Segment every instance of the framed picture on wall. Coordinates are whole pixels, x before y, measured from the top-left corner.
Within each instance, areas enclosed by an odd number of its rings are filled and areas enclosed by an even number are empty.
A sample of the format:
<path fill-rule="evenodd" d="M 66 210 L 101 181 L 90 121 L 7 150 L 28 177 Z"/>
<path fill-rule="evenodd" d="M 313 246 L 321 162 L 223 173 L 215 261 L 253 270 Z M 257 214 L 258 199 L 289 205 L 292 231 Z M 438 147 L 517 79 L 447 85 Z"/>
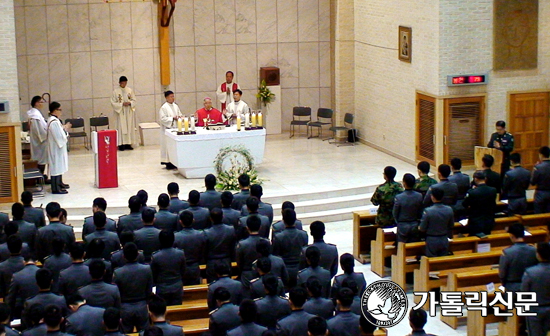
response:
<path fill-rule="evenodd" d="M 399 26 L 398 39 L 398 52 L 399 60 L 406 62 L 411 63 L 412 57 L 412 28 L 410 27 Z"/>

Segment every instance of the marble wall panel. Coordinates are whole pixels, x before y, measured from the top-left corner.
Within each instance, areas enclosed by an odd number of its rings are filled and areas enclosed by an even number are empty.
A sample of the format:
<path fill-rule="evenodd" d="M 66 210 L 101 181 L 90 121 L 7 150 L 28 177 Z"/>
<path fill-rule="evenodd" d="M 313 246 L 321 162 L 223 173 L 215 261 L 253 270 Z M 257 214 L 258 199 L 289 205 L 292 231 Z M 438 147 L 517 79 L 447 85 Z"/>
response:
<path fill-rule="evenodd" d="M 81 53 L 70 53 L 70 59 L 71 87 L 72 99 L 87 99 L 92 98 L 92 88 L 91 65 L 91 56 L 89 52 L 83 52 Z"/>
<path fill-rule="evenodd" d="M 110 19 L 110 12 L 109 7 L 104 4 L 89 4 L 89 12 L 90 20 L 89 24 L 90 28 L 90 46 L 92 51 L 101 50 L 111 50 L 111 42 Z"/>
<path fill-rule="evenodd" d="M 306 87 L 319 87 L 319 44 L 316 42 L 310 42 L 306 43 L 299 43 L 299 85 L 301 88 Z"/>
<path fill-rule="evenodd" d="M 330 46 L 330 42 L 320 42 L 319 45 L 319 67 L 320 65 L 319 76 L 320 81 L 319 86 L 322 87 L 331 87 L 331 59 Z"/>
<path fill-rule="evenodd" d="M 257 44 L 257 49 L 258 69 L 261 67 L 278 67 L 278 56 L 277 58 L 278 50 L 278 45 L 274 43 L 267 43 L 263 44 Z"/>
<path fill-rule="evenodd" d="M 88 0 L 66 0 L 67 2 L 67 4 L 87 4 L 88 2 Z"/>
<path fill-rule="evenodd" d="M 195 92 L 190 93 L 190 92 L 185 93 L 181 93 L 177 92 L 176 95 L 176 101 L 183 115 L 187 116 L 191 116 L 199 107 L 202 107 L 202 99 L 198 103 Z M 158 115 L 157 118 L 158 121 Z"/>
<path fill-rule="evenodd" d="M 175 76 L 174 80 L 175 84 L 175 92 L 196 92 L 195 52 L 195 47 L 175 47 L 175 56 L 174 60 L 175 70 Z"/>
<path fill-rule="evenodd" d="M 319 0 L 319 13 L 318 18 L 319 28 L 318 26 L 319 32 L 319 41 L 330 42 L 330 0 Z"/>
<path fill-rule="evenodd" d="M 136 113 L 137 123 L 150 122 L 157 121 L 156 116 L 158 113 L 159 105 L 158 109 L 155 103 L 155 95 L 136 95 L 136 101 L 139 105 L 136 105 Z"/>
<path fill-rule="evenodd" d="M 45 0 L 24 0 L 24 5 L 27 6 L 44 6 L 46 4 Z"/>
<path fill-rule="evenodd" d="M 311 107 L 312 111 L 312 115 L 316 115 L 320 102 L 320 89 L 318 88 L 300 88 L 299 91 L 299 105 L 302 106 L 307 106 Z"/>
<path fill-rule="evenodd" d="M 92 96 L 95 98 L 103 98 L 110 97 L 113 89 L 112 68 L 112 53 L 109 49 L 108 51 L 99 51 L 91 52 L 92 80 Z"/>
<path fill-rule="evenodd" d="M 214 12 L 214 0 L 194 0 L 194 21 L 195 43 L 197 45 L 213 45 L 217 42 L 215 42 L 216 31 L 212 16 Z"/>
<path fill-rule="evenodd" d="M 298 0 L 277 0 L 277 20 L 278 38 L 278 42 L 298 42 Z M 302 1 L 305 2 L 311 2 L 309 1 Z"/>
<path fill-rule="evenodd" d="M 68 14 L 67 6 L 63 5 L 57 5 L 53 6 L 47 6 L 46 9 L 47 19 L 46 23 L 47 27 L 47 39 L 48 45 L 46 50 L 50 53 L 68 52 L 69 50 Z M 35 35 L 27 30 L 27 36 L 43 36 L 43 26 L 35 25 L 41 28 L 40 35 Z M 27 50 L 29 51 L 30 44 L 27 40 Z M 29 17 L 27 14 L 27 21 Z"/>
<path fill-rule="evenodd" d="M 48 55 L 29 55 L 27 58 L 27 71 L 30 75 L 28 89 L 29 95 L 41 95 L 46 92 L 50 92 L 49 74 L 48 59 Z"/>
<path fill-rule="evenodd" d="M 258 104 L 257 99 L 255 96 L 256 92 L 257 94 L 257 89 L 245 89 L 241 91 L 243 91 L 242 100 L 246 102 L 248 105 L 250 109 L 254 110 L 258 109 Z"/>
<path fill-rule="evenodd" d="M 132 50 L 112 50 L 112 78 L 113 88 L 118 85 L 118 81 L 120 76 L 126 76 L 129 81 L 128 85 L 133 89 L 135 81 L 133 69 L 133 55 Z"/>
<path fill-rule="evenodd" d="M 52 5 L 63 5 L 67 4 L 67 0 L 46 0 L 46 4 L 47 6 Z"/>
<path fill-rule="evenodd" d="M 175 47 L 184 46 L 194 46 L 195 38 L 194 29 L 193 1 L 182 1 L 177 4 L 177 8 L 174 12 L 171 25 L 173 26 L 173 30 L 174 34 L 173 43 Z"/>
<path fill-rule="evenodd" d="M 113 50 L 122 49 L 127 49 L 132 48 L 132 31 L 131 27 L 132 23 L 131 18 L 131 2 L 126 3 L 109 3 L 111 23 L 110 22 L 112 48 Z"/>
<path fill-rule="evenodd" d="M 48 52 L 48 42 L 50 42 L 50 30 L 48 26 L 48 38 L 46 39 L 44 35 L 44 26 L 46 22 L 46 6 L 33 6 L 31 7 L 25 7 L 25 31 L 27 38 L 27 44 L 26 53 L 30 55 L 37 54 L 44 54 Z M 60 18 L 61 22 L 63 23 L 63 18 Z M 64 27 L 59 26 L 60 30 Z M 67 37 L 65 34 L 65 41 Z"/>
<path fill-rule="evenodd" d="M 237 64 L 236 45 L 217 45 L 216 48 L 216 82 L 222 83 L 225 79 L 225 75 L 227 71 L 232 71 L 235 73 L 237 68 Z M 235 74 L 235 81 L 239 84 L 239 74 Z"/>
<path fill-rule="evenodd" d="M 24 5 L 24 0 L 14 0 L 14 7 L 24 7 L 25 3 Z"/>
<path fill-rule="evenodd" d="M 319 5 L 318 1 L 298 1 L 298 38 L 300 42 L 309 42 L 318 41 L 319 37 Z"/>
<path fill-rule="evenodd" d="M 277 42 L 277 1 L 271 0 L 256 0 L 257 36 L 257 43 L 270 43 Z"/>
<path fill-rule="evenodd" d="M 19 90 L 20 104 L 27 105 L 32 97 L 29 97 L 28 77 L 27 68 L 27 56 L 17 56 L 18 79 L 18 86 Z M 20 111 L 25 111 L 21 109 Z"/>
<path fill-rule="evenodd" d="M 136 95 L 152 94 L 154 91 L 154 84 L 153 55 L 154 49 L 151 48 L 147 49 L 133 49 L 133 60 L 139 60 L 139 65 L 134 66 L 134 87 Z"/>
<path fill-rule="evenodd" d="M 298 86 L 299 74 L 298 43 L 279 43 L 279 58 L 278 62 L 280 70 L 281 78 L 281 88 L 297 88 Z"/>
<path fill-rule="evenodd" d="M 70 58 L 68 53 L 64 53 L 60 54 L 49 54 L 49 72 L 50 92 L 52 99 L 59 100 L 70 100 L 72 97 L 72 81 L 70 65 Z M 84 76 L 89 77 L 91 73 L 87 72 Z M 80 85 L 77 81 L 73 85 Z"/>
<path fill-rule="evenodd" d="M 88 4 L 80 4 L 78 5 L 73 5 L 67 6 L 68 10 L 69 39 L 69 51 L 73 52 L 90 51 L 90 38 L 89 15 Z"/>
<path fill-rule="evenodd" d="M 222 44 L 235 44 L 236 25 L 235 0 L 215 0 L 215 29 L 216 33 L 215 38 L 215 43 L 219 45 Z"/>
<path fill-rule="evenodd" d="M 195 51 L 196 73 L 197 71 L 196 81 L 197 91 L 211 91 L 215 92 L 217 85 L 218 80 L 216 77 L 216 69 L 214 65 L 216 64 L 216 60 L 215 47 L 211 46 L 204 46 L 200 47 L 196 47 Z"/>
<path fill-rule="evenodd" d="M 159 48 L 155 48 L 153 54 L 153 68 L 155 79 L 156 79 L 154 85 L 155 85 L 155 89 L 154 94 L 159 94 L 163 92 L 162 90 L 162 86 L 160 82 L 160 59 Z"/>
<path fill-rule="evenodd" d="M 111 98 L 95 98 L 91 101 L 93 101 L 93 115 L 96 116 L 104 115 L 108 117 L 111 128 L 113 127 L 114 123 L 114 113 L 111 106 L 110 99 Z"/>
<path fill-rule="evenodd" d="M 256 24 L 257 20 L 256 13 L 256 6 L 255 4 L 256 0 L 236 0 L 236 43 L 240 44 L 245 43 L 256 43 Z"/>
<path fill-rule="evenodd" d="M 281 121 L 283 130 L 287 131 L 291 128 L 289 126 L 292 119 L 292 113 L 293 107 L 299 105 L 299 89 L 281 89 L 282 111 Z"/>
<path fill-rule="evenodd" d="M 133 48 L 149 48 L 153 47 L 153 23 L 157 24 L 152 15 L 152 5 L 156 9 L 157 4 L 153 2 L 131 2 L 132 34 L 132 38 Z"/>
<path fill-rule="evenodd" d="M 236 69 L 238 82 L 241 87 L 245 89 L 252 89 L 258 87 L 259 73 L 259 68 L 257 65 L 257 61 L 256 44 L 243 44 L 241 45 L 237 45 L 237 60 L 238 60 Z"/>
<path fill-rule="evenodd" d="M 84 99 L 80 100 L 72 100 L 72 118 L 84 118 L 84 131 L 89 132 L 89 119 L 94 115 L 93 108 L 93 101 L 90 99 Z M 80 139 L 76 139 L 76 143 L 80 143 L 84 140 Z M 67 116 L 64 117 L 67 118 Z"/>
<path fill-rule="evenodd" d="M 61 105 L 62 113 L 61 118 L 63 121 L 68 118 L 73 118 L 72 109 L 72 101 L 70 100 L 57 100 Z M 44 116 L 47 120 L 47 113 L 44 113 Z M 54 100 L 53 96 L 52 98 L 52 102 Z"/>
<path fill-rule="evenodd" d="M 322 88 L 324 87 L 320 88 L 320 101 L 319 99 L 320 105 L 318 106 L 326 108 L 331 108 L 332 104 L 332 99 L 331 88 Z"/>
<path fill-rule="evenodd" d="M 14 7 L 15 22 L 16 38 L 16 49 L 17 55 L 26 55 L 27 53 L 26 43 L 27 43 L 25 23 L 25 7 Z"/>

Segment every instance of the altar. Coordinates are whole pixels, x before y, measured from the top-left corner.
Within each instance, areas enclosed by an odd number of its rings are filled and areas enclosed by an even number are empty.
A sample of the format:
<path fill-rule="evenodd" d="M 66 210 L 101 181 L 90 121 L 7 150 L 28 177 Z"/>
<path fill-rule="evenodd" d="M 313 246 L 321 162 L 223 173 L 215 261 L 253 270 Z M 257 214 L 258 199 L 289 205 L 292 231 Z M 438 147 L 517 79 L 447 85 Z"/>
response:
<path fill-rule="evenodd" d="M 245 131 L 242 127 L 240 132 L 236 130 L 236 126 L 232 126 L 221 130 L 207 130 L 201 127 L 196 127 L 196 134 L 188 135 L 177 135 L 176 129 L 169 129 L 165 131 L 166 143 L 169 161 L 178 168 L 178 170 L 185 178 L 201 178 L 210 173 L 214 173 L 214 161 L 221 148 L 234 145 L 244 145 L 250 152 L 254 159 L 254 164 L 261 164 L 264 156 L 266 129 L 261 129 Z"/>

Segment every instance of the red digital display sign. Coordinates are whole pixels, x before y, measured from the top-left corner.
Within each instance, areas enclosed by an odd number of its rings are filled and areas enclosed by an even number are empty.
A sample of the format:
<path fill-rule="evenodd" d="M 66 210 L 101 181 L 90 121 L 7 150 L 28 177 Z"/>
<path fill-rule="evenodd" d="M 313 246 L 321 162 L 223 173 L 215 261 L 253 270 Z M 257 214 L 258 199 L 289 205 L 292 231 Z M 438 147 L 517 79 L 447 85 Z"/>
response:
<path fill-rule="evenodd" d="M 457 76 L 448 76 L 448 85 L 451 86 L 474 85 L 487 84 L 487 75 L 459 75 Z"/>

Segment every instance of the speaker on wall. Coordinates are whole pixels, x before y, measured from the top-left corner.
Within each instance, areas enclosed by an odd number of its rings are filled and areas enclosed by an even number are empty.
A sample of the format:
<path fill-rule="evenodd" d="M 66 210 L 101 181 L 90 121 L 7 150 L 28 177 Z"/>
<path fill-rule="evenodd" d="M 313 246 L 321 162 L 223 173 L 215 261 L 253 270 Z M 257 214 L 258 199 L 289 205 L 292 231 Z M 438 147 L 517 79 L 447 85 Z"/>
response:
<path fill-rule="evenodd" d="M 275 85 L 280 85 L 280 72 L 279 68 L 275 67 L 261 67 L 260 70 L 260 80 L 265 80 L 266 84 L 266 85 L 270 86 Z"/>

